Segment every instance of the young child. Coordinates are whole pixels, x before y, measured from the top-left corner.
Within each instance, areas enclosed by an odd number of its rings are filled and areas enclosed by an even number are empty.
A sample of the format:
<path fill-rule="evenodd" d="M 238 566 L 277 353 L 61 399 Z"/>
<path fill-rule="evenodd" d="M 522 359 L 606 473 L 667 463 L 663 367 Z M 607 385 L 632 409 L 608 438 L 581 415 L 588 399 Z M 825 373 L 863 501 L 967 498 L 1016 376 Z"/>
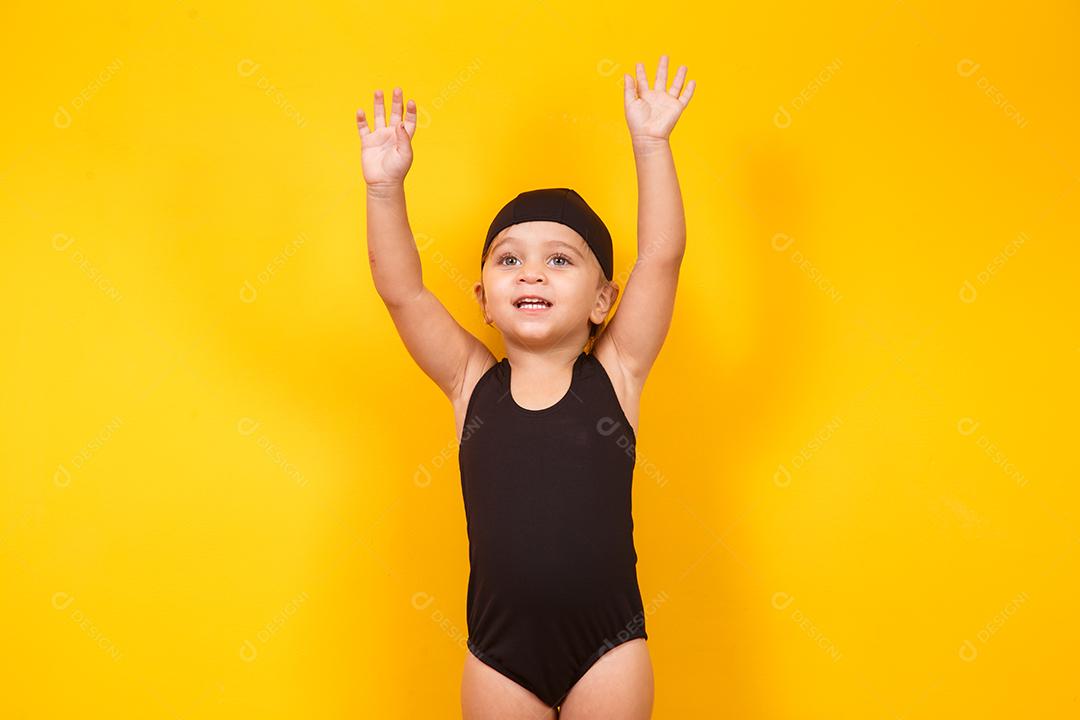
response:
<path fill-rule="evenodd" d="M 375 126 L 369 128 L 362 109 L 357 112 L 367 201 L 367 240 L 373 280 L 411 357 L 450 399 L 454 409 L 470 559 L 467 599 L 468 650 L 461 685 L 461 706 L 465 720 L 648 719 L 653 705 L 653 680 L 632 536 L 631 489 L 641 392 L 669 328 L 685 241 L 685 221 L 669 136 L 695 90 L 682 65 L 668 88 L 668 57 L 663 55 L 650 89 L 643 64 L 636 65 L 636 80 L 624 74 L 624 102 L 638 176 L 638 254 L 618 312 L 604 325 L 620 289 L 613 277 L 612 240 L 603 222 L 572 188 L 551 188 L 522 192 L 503 207 L 489 227 L 481 254 L 481 279 L 473 286 L 484 318 L 502 333 L 507 355 L 498 361 L 483 343 L 457 323 L 423 283 L 419 256 L 407 219 L 403 181 L 412 161 L 411 141 L 416 131 L 416 103 L 410 99 L 403 117 L 402 89 L 395 88 L 387 124 L 382 91 L 375 91 Z"/>

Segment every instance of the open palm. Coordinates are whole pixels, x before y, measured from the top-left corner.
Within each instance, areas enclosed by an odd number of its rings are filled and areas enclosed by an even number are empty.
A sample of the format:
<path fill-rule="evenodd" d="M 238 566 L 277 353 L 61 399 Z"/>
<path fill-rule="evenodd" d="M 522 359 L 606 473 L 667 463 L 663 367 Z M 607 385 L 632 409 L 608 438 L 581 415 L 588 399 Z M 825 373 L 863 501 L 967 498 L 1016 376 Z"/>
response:
<path fill-rule="evenodd" d="M 402 121 L 402 88 L 394 88 L 389 123 L 385 119 L 384 99 L 382 90 L 376 90 L 374 107 L 375 129 L 369 129 L 363 109 L 357 111 L 356 118 L 361 140 L 361 160 L 364 179 L 368 185 L 387 184 L 402 182 L 412 162 L 413 156 L 411 141 L 416 129 L 416 106 L 414 100 L 409 100 L 407 110 Z"/>
<path fill-rule="evenodd" d="M 667 139 L 681 114 L 692 97 L 696 83 L 692 79 L 683 87 L 687 66 L 680 66 L 669 89 L 667 85 L 668 55 L 661 55 L 653 87 L 649 88 L 643 63 L 638 62 L 636 68 L 636 84 L 629 74 L 624 74 L 624 94 L 626 119 L 632 139 Z"/>

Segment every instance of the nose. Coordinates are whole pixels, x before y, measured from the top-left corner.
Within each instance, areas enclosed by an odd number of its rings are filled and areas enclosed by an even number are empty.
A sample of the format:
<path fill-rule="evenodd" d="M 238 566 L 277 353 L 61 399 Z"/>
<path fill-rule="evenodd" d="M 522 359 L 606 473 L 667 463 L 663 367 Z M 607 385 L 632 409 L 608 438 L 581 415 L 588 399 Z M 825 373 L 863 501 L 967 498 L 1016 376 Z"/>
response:
<path fill-rule="evenodd" d="M 523 263 L 520 270 L 519 277 L 519 282 L 544 282 L 545 278 L 542 265 L 538 266 L 531 263 L 527 264 Z"/>

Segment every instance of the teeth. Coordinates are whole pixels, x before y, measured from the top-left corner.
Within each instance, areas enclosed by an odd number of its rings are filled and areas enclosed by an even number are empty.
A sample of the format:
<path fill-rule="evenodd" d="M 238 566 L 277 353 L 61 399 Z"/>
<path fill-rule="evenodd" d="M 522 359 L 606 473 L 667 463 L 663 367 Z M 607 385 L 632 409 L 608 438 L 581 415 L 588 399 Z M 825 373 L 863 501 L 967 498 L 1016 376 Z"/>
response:
<path fill-rule="evenodd" d="M 516 306 L 520 308 L 542 308 L 549 307 L 551 304 L 536 298 L 528 298 L 521 301 Z"/>

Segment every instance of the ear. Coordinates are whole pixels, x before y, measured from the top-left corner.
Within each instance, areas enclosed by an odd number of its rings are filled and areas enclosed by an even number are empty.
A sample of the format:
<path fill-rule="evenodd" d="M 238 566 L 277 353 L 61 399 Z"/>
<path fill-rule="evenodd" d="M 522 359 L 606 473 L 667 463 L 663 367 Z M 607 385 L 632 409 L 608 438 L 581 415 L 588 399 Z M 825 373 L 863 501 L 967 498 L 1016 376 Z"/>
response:
<path fill-rule="evenodd" d="M 618 297 L 620 290 L 618 283 L 610 281 L 607 282 L 598 295 L 597 301 L 589 318 L 592 322 L 598 325 L 603 324 L 615 302 Z"/>
<path fill-rule="evenodd" d="M 483 288 L 483 285 L 481 281 L 477 281 L 473 287 L 475 297 L 480 306 L 482 316 L 485 323 L 490 324 L 492 320 L 487 316 L 486 307 L 486 300 Z"/>

